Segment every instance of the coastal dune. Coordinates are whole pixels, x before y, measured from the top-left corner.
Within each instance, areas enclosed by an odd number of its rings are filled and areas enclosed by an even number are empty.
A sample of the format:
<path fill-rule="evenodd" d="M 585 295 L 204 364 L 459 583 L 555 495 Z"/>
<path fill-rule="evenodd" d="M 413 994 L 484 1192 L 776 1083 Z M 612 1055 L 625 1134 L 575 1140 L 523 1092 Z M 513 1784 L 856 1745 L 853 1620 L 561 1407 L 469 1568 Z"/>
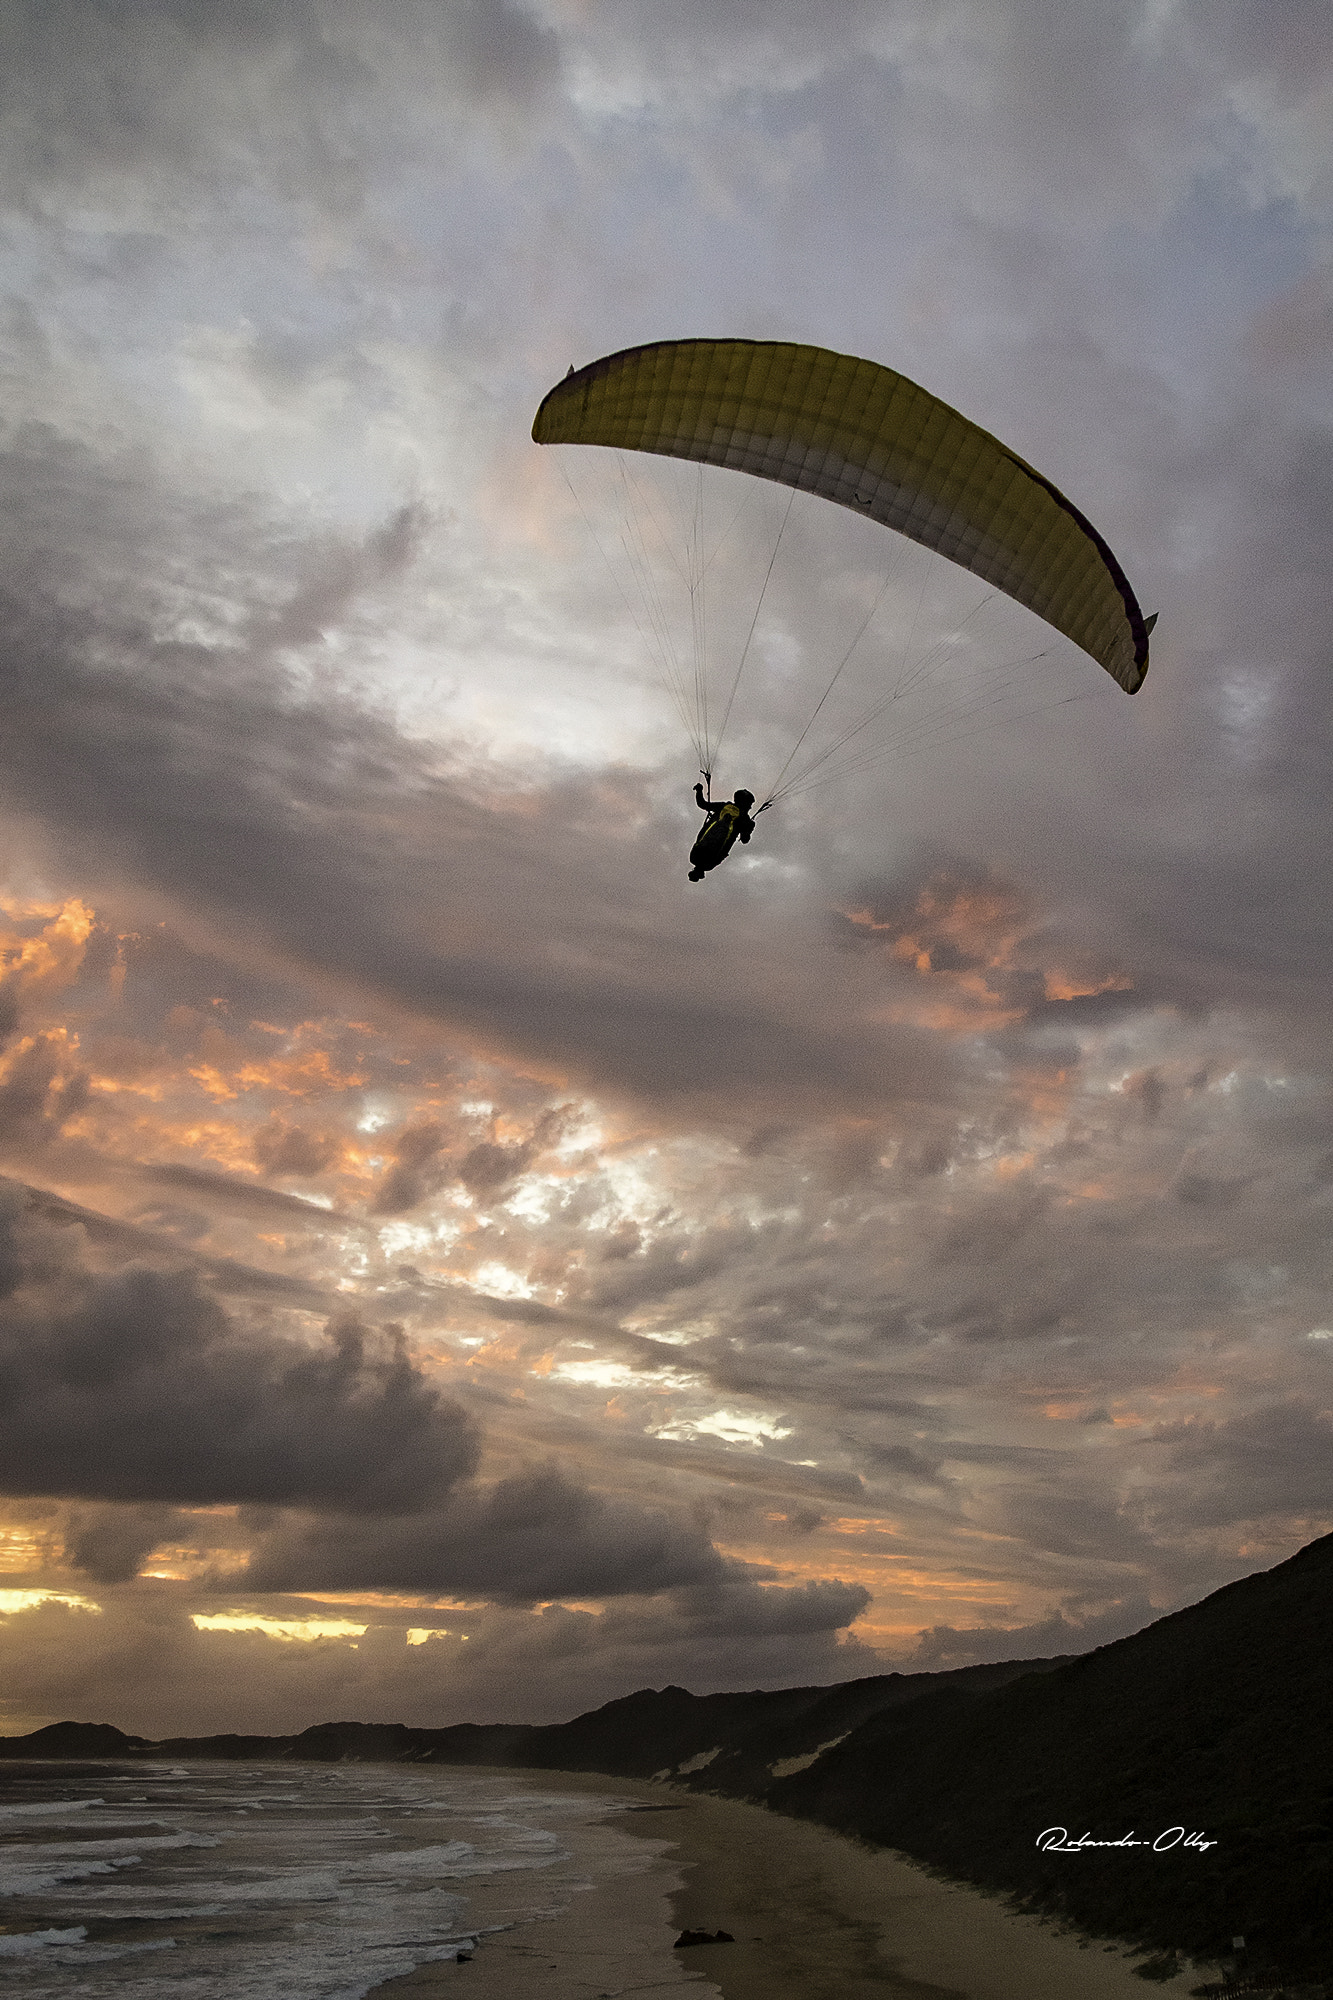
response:
<path fill-rule="evenodd" d="M 375 1989 L 377 1995 L 469 1995 L 474 2000 L 600 2000 L 675 1991 L 725 2000 L 1142 2000 L 1149 1991 L 1183 2000 L 1203 1971 L 1148 1985 L 1132 1969 L 1142 1954 L 1059 1930 L 1052 1922 L 1009 1913 L 1000 1902 L 937 1878 L 895 1854 L 874 1851 L 816 1826 L 748 1805 L 661 1786 L 592 1775 L 506 1769 L 505 1775 L 537 1791 L 588 1794 L 590 1821 L 600 1822 L 606 1844 L 598 1853 L 597 1886 L 576 1895 L 562 1916 L 484 1935 L 470 1964 L 425 1965 Z M 674 1949 L 674 1939 L 685 1929 L 730 1930 L 736 1942 Z M 477 1909 L 478 1924 L 504 1920 L 497 1909 Z M 626 1849 L 626 1833 L 642 1843 L 640 1863 Z"/>

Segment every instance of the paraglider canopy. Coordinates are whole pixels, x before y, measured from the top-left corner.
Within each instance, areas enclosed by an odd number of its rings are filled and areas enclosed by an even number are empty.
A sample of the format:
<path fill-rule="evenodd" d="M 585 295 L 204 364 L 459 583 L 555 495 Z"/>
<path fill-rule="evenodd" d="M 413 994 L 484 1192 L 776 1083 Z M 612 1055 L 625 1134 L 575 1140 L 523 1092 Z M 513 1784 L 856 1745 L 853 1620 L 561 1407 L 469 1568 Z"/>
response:
<path fill-rule="evenodd" d="M 960 565 L 1037 614 L 1090 655 L 1131 695 L 1146 676 L 1153 618 L 1145 619 L 1124 573 L 1104 538 L 1056 486 L 979 426 L 890 368 L 816 347 L 790 343 L 690 339 L 655 343 L 614 353 L 568 375 L 542 400 L 531 433 L 537 442 L 601 445 L 733 468 L 822 496 L 885 525 Z"/>

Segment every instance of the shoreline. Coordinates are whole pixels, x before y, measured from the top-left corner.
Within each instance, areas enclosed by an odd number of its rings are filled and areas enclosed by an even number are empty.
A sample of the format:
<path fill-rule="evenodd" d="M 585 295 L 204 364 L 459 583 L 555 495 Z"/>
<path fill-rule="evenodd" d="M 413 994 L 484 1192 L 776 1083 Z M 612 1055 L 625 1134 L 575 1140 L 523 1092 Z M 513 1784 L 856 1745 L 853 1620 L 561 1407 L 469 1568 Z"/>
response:
<path fill-rule="evenodd" d="M 670 1900 L 683 1882 L 673 1829 L 675 1801 L 660 1798 L 662 1788 L 625 1780 L 504 1767 L 456 1767 L 474 1774 L 512 1780 L 515 1792 L 587 1796 L 589 1809 L 576 1834 L 566 1822 L 561 1835 L 591 1885 L 574 1891 L 564 1910 L 532 1914 L 532 1876 L 460 1886 L 479 1934 L 475 1955 L 462 1966 L 448 1959 L 427 1962 L 368 1988 L 366 2000 L 397 2000 L 401 1996 L 478 2000 L 618 2000 L 618 1996 L 663 1994 L 686 1988 L 698 2000 L 720 2000 L 719 1986 L 690 1975 L 689 1960 L 700 1954 L 672 1950 L 680 1929 L 673 1919 Z M 598 1801 L 622 1800 L 629 1810 L 607 1810 Z"/>
<path fill-rule="evenodd" d="M 519 1788 L 621 1800 L 627 1808 L 589 1817 L 588 1827 L 605 1829 L 604 1855 L 617 1872 L 575 1898 L 565 1913 L 483 1938 L 470 1965 L 426 1964 L 371 1989 L 374 1996 L 460 1993 L 451 1981 L 464 1975 L 477 2000 L 598 2000 L 677 1989 L 728 2000 L 1143 2000 L 1148 1985 L 1132 1971 L 1145 1954 L 1008 1911 L 1000 1900 L 938 1878 L 900 1854 L 863 1847 L 839 1834 L 750 1804 L 687 1792 L 665 1785 L 589 1774 L 494 1767 Z M 682 1929 L 732 1931 L 735 1943 L 672 1949 Z M 1151 1991 L 1180 2000 L 1207 1974 L 1200 1968 L 1152 1985 Z M 629 1833 L 654 1849 L 641 1866 L 626 1867 L 619 1835 Z"/>

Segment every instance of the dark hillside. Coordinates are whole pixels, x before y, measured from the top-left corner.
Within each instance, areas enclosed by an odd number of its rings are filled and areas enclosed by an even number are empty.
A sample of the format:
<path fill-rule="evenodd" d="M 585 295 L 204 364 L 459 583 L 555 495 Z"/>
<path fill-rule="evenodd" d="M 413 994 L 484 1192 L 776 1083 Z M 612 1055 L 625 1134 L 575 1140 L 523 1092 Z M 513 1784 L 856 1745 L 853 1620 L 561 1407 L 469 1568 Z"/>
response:
<path fill-rule="evenodd" d="M 1129 1638 L 1039 1675 L 979 1694 L 938 1687 L 906 1709 L 881 1711 L 810 1768 L 771 1787 L 771 1805 L 906 1852 L 964 1878 L 1015 1892 L 1097 1929 L 1203 1954 L 1223 1952 L 1234 1933 L 1272 1961 L 1291 1968 L 1328 1965 L 1333 1926 L 1333 1542 L 1330 1535 L 1270 1572 L 1245 1579 Z M 1101 1840 L 1154 1838 L 1177 1825 L 1218 1844 L 1207 1849 L 1039 1852 L 1036 1837 L 1054 1825 Z"/>
<path fill-rule="evenodd" d="M 478 1740 L 463 1746 L 464 1730 L 429 1732 L 436 1747 L 425 1753 L 430 1761 L 526 1762 L 535 1768 L 592 1770 L 639 1778 L 691 1778 L 698 1788 L 747 1798 L 760 1796 L 773 1784 L 772 1763 L 807 1756 L 885 1708 L 916 1699 L 925 1689 L 947 1684 L 974 1688 L 996 1686 L 1026 1675 L 1048 1671 L 1053 1662 L 1028 1661 L 957 1670 L 946 1674 L 878 1676 L 835 1686 L 694 1696 L 680 1687 L 641 1691 L 564 1723 L 528 1730 L 512 1756 L 495 1757 L 497 1730 L 467 1731 Z"/>
<path fill-rule="evenodd" d="M 40 1759 L 77 1759 L 118 1757 L 142 1749 L 156 1750 L 157 1746 L 140 1737 L 128 1736 L 112 1725 L 63 1721 L 48 1725 L 22 1738 L 0 1738 L 0 1755 Z"/>

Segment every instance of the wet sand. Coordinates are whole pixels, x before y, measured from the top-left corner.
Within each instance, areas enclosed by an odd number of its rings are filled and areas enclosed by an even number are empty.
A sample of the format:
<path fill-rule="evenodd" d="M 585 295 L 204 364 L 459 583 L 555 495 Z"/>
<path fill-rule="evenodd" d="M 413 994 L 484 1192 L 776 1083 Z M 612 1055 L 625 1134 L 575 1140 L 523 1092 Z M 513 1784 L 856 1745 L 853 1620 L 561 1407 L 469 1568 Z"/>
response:
<path fill-rule="evenodd" d="M 612 2000 L 612 1996 L 688 1994 L 691 2000 L 941 2000 L 1143 2000 L 1148 1991 L 1180 2000 L 1207 1974 L 1197 1970 L 1151 1987 L 1132 1973 L 1137 1956 L 1009 1912 L 976 1891 L 940 1882 L 897 1855 L 868 1850 L 835 1834 L 749 1805 L 690 1795 L 674 1788 L 581 1774 L 513 1771 L 518 1788 L 613 1798 L 628 1808 L 590 1817 L 597 1888 L 576 1894 L 565 1913 L 484 1938 L 470 1965 L 430 1965 L 375 1988 L 376 1996 L 470 1994 L 478 2000 Z M 736 1943 L 673 1950 L 674 1938 L 684 1929 L 730 1930 Z M 504 1921 L 478 1899 L 475 1921 Z M 618 1871 L 611 1881 L 599 1879 L 608 1864 Z"/>

